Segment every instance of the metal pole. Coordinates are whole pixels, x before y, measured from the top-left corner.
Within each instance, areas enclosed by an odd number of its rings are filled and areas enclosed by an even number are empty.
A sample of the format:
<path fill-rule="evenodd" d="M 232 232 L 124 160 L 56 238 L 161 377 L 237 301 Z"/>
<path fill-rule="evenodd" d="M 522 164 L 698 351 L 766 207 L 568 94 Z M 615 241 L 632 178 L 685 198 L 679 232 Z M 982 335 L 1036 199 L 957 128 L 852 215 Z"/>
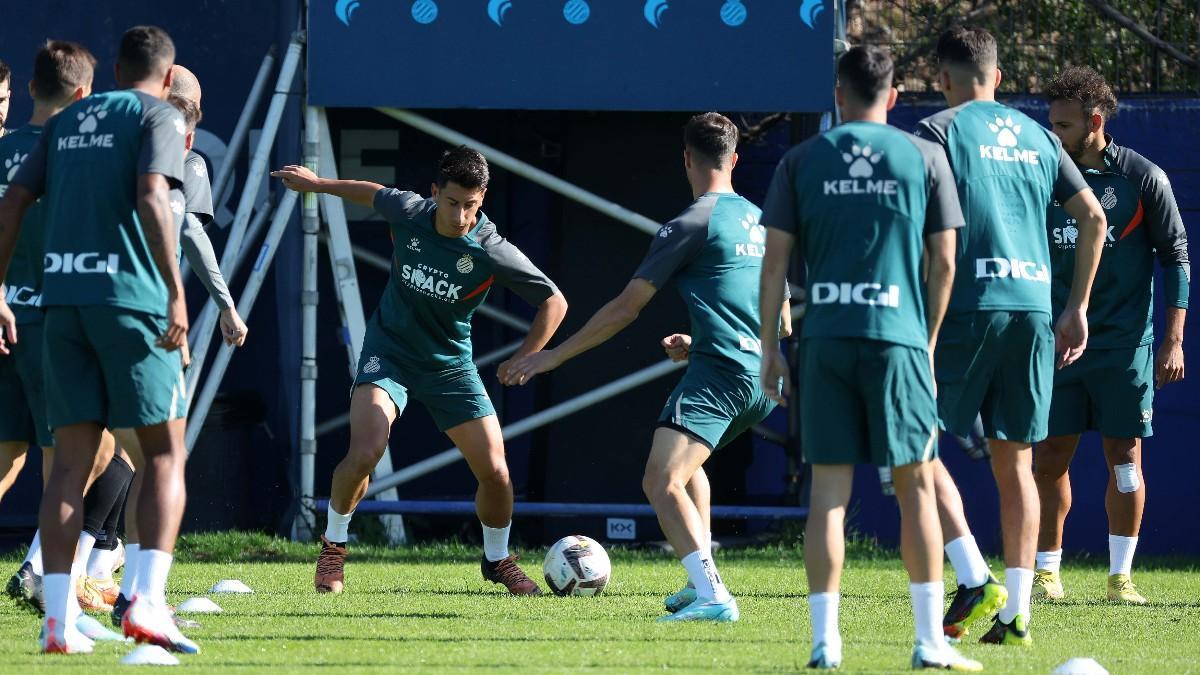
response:
<path fill-rule="evenodd" d="M 249 319 L 256 298 L 296 204 L 298 194 L 289 190 L 282 200 L 273 220 L 237 306 L 239 314 L 244 318 Z M 212 404 L 223 376 L 231 359 L 235 348 L 222 344 L 209 375 L 199 395 L 188 419 L 186 438 L 186 446 L 190 455 Z"/>
<path fill-rule="evenodd" d="M 240 151 L 248 135 L 250 125 L 267 84 L 267 80 L 276 60 L 276 46 L 272 45 L 263 59 L 245 104 L 236 124 L 229 143 L 226 156 L 221 166 L 217 167 L 212 188 L 214 206 L 222 204 L 225 191 L 233 174 Z"/>
<path fill-rule="evenodd" d="M 514 423 L 502 429 L 502 437 L 506 440 L 519 436 L 568 416 L 585 408 L 635 388 L 686 366 L 687 361 L 675 362 L 667 360 L 648 367 Z M 413 480 L 463 458 L 458 448 L 451 448 L 389 475 L 380 477 L 369 486 L 365 496 L 370 497 L 382 491 Z"/>
<path fill-rule="evenodd" d="M 297 32 L 288 47 L 268 110 L 260 138 L 250 164 L 250 169 L 220 262 L 221 269 L 227 269 L 237 257 L 241 247 L 261 181 L 267 170 L 271 152 L 301 58 L 305 38 L 303 33 Z M 218 320 L 218 311 L 215 303 L 209 299 L 197 323 L 197 338 L 192 353 L 192 364 L 189 370 L 193 374 L 188 384 L 188 398 L 190 403 L 194 395 Z"/>
<path fill-rule="evenodd" d="M 376 108 L 379 112 L 454 145 L 469 145 L 487 157 L 489 161 L 571 199 L 653 236 L 657 233 L 661 224 L 539 169 L 530 164 L 433 121 L 409 111 L 391 108 Z"/>
<path fill-rule="evenodd" d="M 316 385 L 318 370 L 316 359 L 318 294 L 317 285 L 318 265 L 317 261 L 320 227 L 318 194 L 304 193 L 301 220 L 303 234 L 303 256 L 301 301 L 302 319 L 302 350 L 300 368 L 300 501 L 294 532 L 298 540 L 309 541 L 316 526 L 313 504 L 315 484 L 315 458 L 316 454 L 315 413 Z M 303 164 L 314 173 L 318 171 L 319 143 L 317 108 L 307 105 L 305 110 Z"/>
<path fill-rule="evenodd" d="M 565 517 L 588 516 L 613 517 L 654 517 L 656 513 L 651 505 L 645 504 L 526 502 L 514 502 L 512 515 L 520 517 Z M 473 501 L 452 501 L 413 500 L 409 501 L 365 501 L 356 513 L 392 513 L 446 515 L 472 515 L 476 513 L 476 507 Z M 752 519 L 773 520 L 806 518 L 809 513 L 808 507 L 782 506 L 736 506 L 714 505 L 710 507 L 711 517 L 721 519 Z M 328 500 L 318 500 L 318 507 L 328 504 Z"/>
<path fill-rule="evenodd" d="M 256 213 L 247 230 L 247 234 L 243 241 L 246 243 L 239 252 L 231 267 L 227 270 L 223 270 L 223 274 L 227 275 L 229 281 L 231 282 L 253 249 L 250 247 L 259 239 L 263 229 L 274 210 L 273 205 L 269 202 Z"/>

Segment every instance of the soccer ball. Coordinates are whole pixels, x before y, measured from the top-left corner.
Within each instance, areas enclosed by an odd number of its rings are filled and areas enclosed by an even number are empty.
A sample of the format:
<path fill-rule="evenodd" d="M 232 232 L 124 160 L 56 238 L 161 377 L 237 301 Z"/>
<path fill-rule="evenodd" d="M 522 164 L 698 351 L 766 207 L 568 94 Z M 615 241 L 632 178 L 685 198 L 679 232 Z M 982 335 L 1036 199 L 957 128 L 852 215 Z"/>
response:
<path fill-rule="evenodd" d="M 611 563 L 605 550 L 598 542 L 586 536 L 575 535 L 562 538 L 549 549 L 545 558 L 543 568 L 545 579 L 549 587 L 556 595 L 595 596 L 602 592 L 609 580 L 611 569 Z"/>

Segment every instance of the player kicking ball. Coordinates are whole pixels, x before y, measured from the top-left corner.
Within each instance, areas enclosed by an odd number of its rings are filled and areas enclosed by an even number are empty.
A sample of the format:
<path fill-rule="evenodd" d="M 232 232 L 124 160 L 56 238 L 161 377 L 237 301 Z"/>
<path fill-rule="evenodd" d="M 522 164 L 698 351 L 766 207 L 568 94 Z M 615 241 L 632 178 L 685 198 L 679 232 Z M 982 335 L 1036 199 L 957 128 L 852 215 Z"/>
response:
<path fill-rule="evenodd" d="M 388 221 L 394 244 L 391 274 L 379 306 L 369 320 L 351 398 L 351 438 L 349 452 L 334 470 L 327 522 L 314 580 L 317 592 L 343 592 L 349 522 L 368 485 L 369 477 L 387 447 L 391 426 L 411 398 L 424 404 L 438 426 L 461 451 L 477 481 L 476 506 L 483 533 L 482 577 L 505 587 L 513 595 L 537 595 L 541 590 L 518 566 L 508 547 L 513 498 L 501 431 L 495 411 L 471 358 L 470 319 L 495 282 L 511 290 L 538 309 L 529 333 L 513 358 L 537 351 L 550 339 L 566 312 L 567 302 L 552 282 L 519 249 L 499 235 L 495 225 L 480 211 L 490 177 L 487 162 L 479 152 L 462 145 L 442 155 L 430 198 L 364 181 L 322 179 L 304 167 L 288 166 L 271 174 L 291 190 L 329 194 L 376 210 Z M 511 361 L 499 367 L 502 377 Z"/>
<path fill-rule="evenodd" d="M 696 202 L 659 230 L 647 255 L 622 293 L 598 311 L 578 332 L 556 348 L 515 360 L 501 382 L 520 385 L 607 341 L 634 320 L 659 289 L 673 279 L 689 309 L 692 336 L 672 335 L 662 342 L 672 358 L 688 357 L 688 369 L 660 414 L 642 485 L 665 535 L 687 571 L 690 585 L 664 602 L 671 612 L 659 621 L 737 621 L 740 610 L 713 563 L 708 525 L 708 483 L 701 467 L 711 454 L 769 415 L 775 404 L 762 392 L 757 378 L 760 361 L 757 284 L 761 266 L 765 231 L 759 223 L 760 209 L 733 191 L 732 173 L 737 161 L 738 129 L 729 119 L 714 112 L 693 116 L 684 129 L 684 166 Z M 779 322 L 778 309 L 787 304 L 783 296 L 785 281 L 781 277 L 774 321 Z"/>
<path fill-rule="evenodd" d="M 910 664 L 916 669 L 982 670 L 980 663 L 963 657 L 945 641 L 940 622 L 943 592 L 941 539 L 933 477 L 938 434 L 931 359 L 954 279 L 956 232 L 964 222 L 951 172 L 941 148 L 887 125 L 887 114 L 896 101 L 891 57 L 876 47 L 854 47 L 838 60 L 836 98 L 846 123 L 789 150 L 777 168 L 762 213 L 769 230 L 760 291 L 763 355 L 761 383 L 784 379 L 784 397 L 790 390 L 786 361 L 777 346 L 777 317 L 780 287 L 794 245 L 807 266 L 808 310 L 803 328 L 799 379 L 804 389 L 799 399 L 804 460 L 812 465 L 812 488 L 804 548 L 813 636 L 809 668 L 834 669 L 842 664 L 843 644 L 838 625 L 841 574 L 844 560 L 844 523 L 856 463 L 890 467 L 901 512 L 901 552 L 909 577 L 916 636 Z M 927 282 L 922 286 L 922 256 L 928 260 Z M 781 394 L 771 385 L 765 393 L 783 402 Z"/>
<path fill-rule="evenodd" d="M 1026 115 L 994 100 L 1001 79 L 995 38 L 984 30 L 959 27 L 944 32 L 937 44 L 941 91 L 951 107 L 919 122 L 916 135 L 942 145 L 953 172 L 966 221 L 959 250 L 964 265 L 957 276 L 935 356 L 940 420 L 946 431 L 967 436 L 980 415 L 991 452 L 991 465 L 999 495 L 1005 567 L 1004 589 L 993 579 L 968 529 L 957 487 L 941 462 L 935 463 L 935 479 L 946 549 L 959 578 L 959 588 L 943 620 L 945 634 L 961 639 L 975 622 L 999 609 L 992 627 L 980 639 L 985 643 L 1024 646 L 1032 644 L 1029 624 L 1038 524 L 1038 493 L 1032 470 L 1032 444 L 1045 439 L 1057 351 L 1059 368 L 1076 361 L 1087 346 L 1088 330 L 1086 311 L 1105 232 L 1105 213 L 1056 138 Z M 1069 292 L 1055 323 L 1051 302 L 1050 259 L 1045 222 L 1054 199 L 1078 222 L 1076 264 Z"/>
<path fill-rule="evenodd" d="M 1067 68 L 1046 87 L 1051 127 L 1107 211 L 1109 230 L 1088 312 L 1090 334 L 1087 352 L 1074 364 L 1056 372 L 1049 417 L 1049 437 L 1035 447 L 1035 473 L 1042 509 L 1033 595 L 1055 600 L 1064 597 L 1060 571 L 1063 526 L 1073 498 L 1068 470 L 1082 432 L 1095 429 L 1102 435 L 1103 453 L 1110 472 L 1105 503 L 1108 514 L 1110 565 L 1107 587 L 1108 600 L 1136 604 L 1147 603 L 1130 578 L 1145 501 L 1145 488 L 1141 463 L 1143 438 L 1151 436 L 1154 389 L 1184 378 L 1183 329 L 1187 311 L 1190 269 L 1186 232 L 1167 177 L 1161 169 L 1133 150 L 1116 144 L 1105 130 L 1107 121 L 1117 112 L 1117 99 L 1101 75 L 1088 67 Z M 1074 221 L 1060 206 L 1054 206 L 1049 220 L 1054 311 L 1063 311 L 1074 272 L 1076 238 Z M 1154 259 L 1162 266 L 1166 309 L 1166 333 L 1156 359 L 1152 356 Z"/>

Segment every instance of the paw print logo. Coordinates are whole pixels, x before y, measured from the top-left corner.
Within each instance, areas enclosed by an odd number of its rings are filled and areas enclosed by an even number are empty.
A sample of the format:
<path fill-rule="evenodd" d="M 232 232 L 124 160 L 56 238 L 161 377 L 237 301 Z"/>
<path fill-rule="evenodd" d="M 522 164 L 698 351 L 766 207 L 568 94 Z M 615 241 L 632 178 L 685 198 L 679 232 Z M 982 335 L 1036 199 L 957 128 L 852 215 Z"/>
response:
<path fill-rule="evenodd" d="M 79 133 L 84 134 L 88 134 L 94 132 L 98 127 L 98 121 L 107 117 L 108 112 L 97 105 L 88 107 L 83 111 L 77 113 L 77 118 L 81 123 L 79 127 Z"/>
<path fill-rule="evenodd" d="M 754 214 L 747 214 L 741 221 L 741 225 L 747 232 L 751 243 L 760 244 L 764 243 L 766 234 L 765 227 L 758 223 L 758 216 Z"/>
<path fill-rule="evenodd" d="M 878 163 L 883 156 L 883 152 L 873 153 L 870 145 L 861 147 L 857 144 L 853 144 L 850 152 L 842 154 L 843 159 L 849 166 L 849 177 L 854 178 L 870 178 L 873 174 L 873 165 Z"/>
<path fill-rule="evenodd" d="M 207 172 L 206 167 L 203 161 L 199 161 L 192 163 L 192 171 L 196 176 L 200 178 L 204 178 L 207 176 Z"/>
<path fill-rule="evenodd" d="M 181 135 L 186 135 L 187 130 L 186 124 L 182 118 L 176 117 L 174 121 L 174 126 L 177 132 Z"/>
<path fill-rule="evenodd" d="M 6 177 L 7 181 L 11 182 L 15 176 L 21 164 L 27 156 L 27 154 L 22 154 L 18 151 L 10 158 L 4 160 L 3 166 L 6 173 Z"/>
<path fill-rule="evenodd" d="M 1068 225 L 1063 230 L 1063 236 L 1066 243 L 1072 245 L 1076 244 L 1079 232 L 1077 227 L 1073 225 Z"/>
<path fill-rule="evenodd" d="M 668 238 L 672 233 L 672 227 L 668 225 L 663 225 L 659 230 L 656 237 L 663 238 Z"/>
<path fill-rule="evenodd" d="M 185 204 L 183 200 L 177 197 L 170 200 L 170 208 L 172 212 L 176 215 L 183 215 L 185 206 Z"/>
<path fill-rule="evenodd" d="M 996 117 L 994 122 L 989 122 L 988 127 L 993 133 L 997 134 L 997 145 L 1003 147 L 1016 147 L 1018 144 L 1017 135 L 1021 134 L 1021 126 L 1014 123 L 1010 115 L 1007 119 Z"/>

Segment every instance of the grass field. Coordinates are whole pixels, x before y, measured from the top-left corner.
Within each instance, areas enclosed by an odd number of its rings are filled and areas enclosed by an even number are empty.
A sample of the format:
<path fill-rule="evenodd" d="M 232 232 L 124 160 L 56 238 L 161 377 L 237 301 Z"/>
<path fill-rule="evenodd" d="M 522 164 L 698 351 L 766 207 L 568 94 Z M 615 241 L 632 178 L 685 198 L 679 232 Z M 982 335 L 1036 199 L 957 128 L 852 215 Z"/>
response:
<path fill-rule="evenodd" d="M 743 612 L 741 622 L 729 625 L 656 625 L 663 597 L 683 583 L 683 568 L 665 554 L 611 549 L 614 579 L 599 598 L 513 598 L 479 578 L 477 548 L 458 545 L 396 549 L 354 547 L 348 567 L 347 594 L 319 597 L 311 589 L 314 548 L 255 535 L 226 534 L 190 537 L 184 542 L 171 578 L 170 599 L 175 602 L 204 593 L 217 580 L 238 577 L 257 592 L 248 596 L 213 596 L 226 612 L 201 618 L 205 627 L 188 632 L 202 646 L 203 654 L 182 659 L 184 667 L 197 670 L 255 672 L 271 669 L 332 669 L 336 672 L 403 669 L 416 672 L 494 669 L 559 672 L 587 669 L 626 672 L 671 669 L 736 672 L 793 671 L 802 669 L 808 656 L 809 632 L 801 549 L 789 546 L 720 551 L 716 559 Z M 983 625 L 964 641 L 963 652 L 982 661 L 990 672 L 1047 672 L 1071 656 L 1092 656 L 1114 673 L 1200 673 L 1200 576 L 1194 566 L 1144 564 L 1135 572 L 1139 586 L 1154 604 L 1147 607 L 1118 607 L 1102 601 L 1106 568 L 1096 565 L 1064 568 L 1069 600 L 1056 605 L 1034 605 L 1033 649 L 982 646 L 974 642 Z M 906 580 L 897 557 L 861 546 L 853 552 L 843 581 L 842 629 L 846 644 L 846 672 L 880 672 L 906 669 L 912 636 Z M 47 657 L 36 654 L 37 620 L 6 602 L 0 604 L 0 672 L 102 670 L 114 668 L 128 647 L 101 643 L 93 656 Z M 530 575 L 540 577 L 541 550 L 529 550 L 524 563 Z M 14 555 L 0 559 L 6 577 L 20 560 Z"/>

